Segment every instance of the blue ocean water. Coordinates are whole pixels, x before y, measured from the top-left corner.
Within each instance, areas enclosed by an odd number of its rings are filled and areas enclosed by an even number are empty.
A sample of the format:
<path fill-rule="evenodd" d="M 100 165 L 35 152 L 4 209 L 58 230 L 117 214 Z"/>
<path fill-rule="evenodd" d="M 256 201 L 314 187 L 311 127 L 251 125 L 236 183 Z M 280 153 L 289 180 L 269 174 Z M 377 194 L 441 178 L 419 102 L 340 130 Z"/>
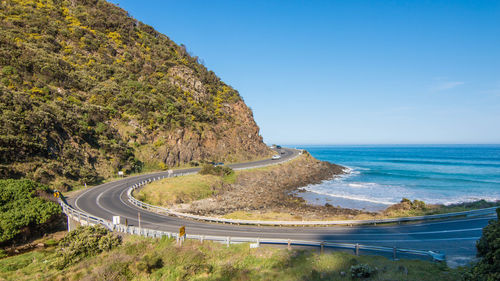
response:
<path fill-rule="evenodd" d="M 500 145 L 460 145 L 382 146 L 297 146 L 309 151 L 312 155 L 318 159 L 332 162 L 349 168 L 347 175 L 320 184 L 307 186 L 303 197 L 312 203 L 323 204 L 327 202 L 344 207 L 375 210 L 384 208 L 391 204 L 398 203 L 404 197 L 412 200 L 416 199 L 431 203 L 449 204 L 483 199 L 490 200 L 500 200 Z"/>

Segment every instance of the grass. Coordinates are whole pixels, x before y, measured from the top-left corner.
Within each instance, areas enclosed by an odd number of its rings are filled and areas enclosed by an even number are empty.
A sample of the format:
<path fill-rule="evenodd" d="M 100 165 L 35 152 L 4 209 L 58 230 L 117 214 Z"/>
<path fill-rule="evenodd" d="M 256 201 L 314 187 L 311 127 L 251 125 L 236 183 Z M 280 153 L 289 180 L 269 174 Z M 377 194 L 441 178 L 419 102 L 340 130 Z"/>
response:
<path fill-rule="evenodd" d="M 138 199 L 154 205 L 165 206 L 180 203 L 185 203 L 206 198 L 214 195 L 221 186 L 223 180 L 220 176 L 208 175 L 193 174 L 184 176 L 163 179 L 147 185 L 138 192 L 136 196 Z M 228 181 L 232 181 L 233 177 L 227 179 Z"/>
<path fill-rule="evenodd" d="M 137 199 L 150 204 L 161 206 L 167 206 L 180 203 L 188 203 L 193 201 L 207 198 L 216 195 L 222 184 L 232 184 L 236 183 L 238 176 L 244 173 L 258 173 L 262 171 L 269 171 L 275 168 L 277 166 L 268 166 L 238 171 L 223 177 L 219 177 L 211 175 L 205 175 L 195 174 L 171 178 L 168 178 L 157 181 L 147 185 L 134 195 Z M 292 162 L 296 160 L 295 158 Z"/>
<path fill-rule="evenodd" d="M 367 264 L 373 268 L 377 268 L 377 273 L 370 280 L 460 280 L 460 270 L 448 268 L 443 264 L 414 260 L 405 260 L 393 261 L 379 256 L 356 256 L 342 252 L 326 252 L 320 255 L 317 251 L 290 250 L 267 247 L 250 249 L 248 244 L 239 244 L 228 247 L 222 244 L 205 241 L 201 243 L 197 241 L 187 240 L 180 248 L 173 239 L 153 239 L 134 236 L 124 237 L 124 244 L 115 249 L 86 259 L 74 265 L 59 271 L 51 267 L 55 248 L 40 250 L 11 257 L 0 259 L 0 280 L 78 280 L 84 278 L 88 280 L 255 280 L 350 280 L 349 271 L 351 266 L 357 264 Z M 346 277 L 341 276 L 341 272 L 346 272 Z"/>
<path fill-rule="evenodd" d="M 0 280 L 46 280 L 52 276 L 56 275 L 57 271 L 46 266 L 55 250 L 53 249 L 47 250 L 38 250 L 2 259 L 0 259 Z"/>
<path fill-rule="evenodd" d="M 143 167 L 140 172 L 133 172 L 125 177 L 129 177 L 147 174 L 152 173 L 165 171 L 166 169 L 162 169 L 158 162 L 145 162 Z M 70 197 L 80 192 L 85 189 L 85 185 L 81 184 L 75 184 L 70 191 L 64 193 L 66 197 Z M 87 188 L 89 188 L 106 183 L 116 181 L 124 178 L 116 174 L 111 177 L 107 178 L 100 182 L 95 184 L 87 184 Z M 201 166 L 193 166 L 187 163 L 174 167 L 169 167 L 168 169 L 175 170 L 195 168 L 199 168 Z M 270 153 L 269 156 L 263 157 L 257 157 L 248 161 L 258 161 L 268 159 L 275 153 Z M 236 179 L 236 175 L 231 176 L 233 177 L 228 177 L 229 183 L 234 183 Z M 250 169 L 252 170 L 265 169 L 271 167 L 263 167 L 261 168 Z M 227 164 L 235 164 L 230 162 L 225 163 Z"/>
<path fill-rule="evenodd" d="M 274 212 L 256 212 L 240 211 L 236 211 L 223 216 L 224 218 L 231 219 L 253 220 L 276 221 L 299 221 L 303 220 L 301 216 L 293 215 L 288 213 Z"/>
<path fill-rule="evenodd" d="M 140 172 L 135 172 L 128 174 L 124 177 L 116 174 L 101 181 L 97 183 L 93 184 L 87 184 L 87 188 L 89 188 L 106 183 L 115 181 L 120 180 L 125 178 L 159 172 L 164 172 L 167 170 L 161 168 L 157 165 L 152 164 L 150 165 L 145 165 Z M 77 192 L 81 192 L 82 190 L 86 189 L 84 184 L 77 184 L 72 186 L 70 191 L 64 193 L 66 196 L 70 197 L 73 193 Z M 168 169 L 175 170 L 197 168 L 197 166 L 192 166 L 188 164 L 185 164 L 174 167 Z"/>
<path fill-rule="evenodd" d="M 355 216 L 349 217 L 342 215 L 327 217 L 317 220 L 327 221 L 330 220 L 366 220 L 381 219 L 396 218 L 418 216 L 449 213 L 456 212 L 467 211 L 484 208 L 499 206 L 499 203 L 491 202 L 487 202 L 487 205 L 478 205 L 473 202 L 471 206 L 464 206 L 464 203 L 457 206 L 429 205 L 427 209 L 421 210 L 404 210 L 394 211 L 388 214 L 381 213 L 376 215 L 364 214 L 360 214 Z M 274 221 L 301 221 L 304 219 L 298 214 L 293 214 L 282 212 L 271 211 L 267 212 L 255 211 L 236 211 L 223 216 L 224 218 L 233 219 L 251 220 Z"/>
<path fill-rule="evenodd" d="M 259 177 L 259 173 L 265 173 L 277 168 L 277 166 L 262 167 L 239 171 L 218 180 L 216 176 L 200 175 L 189 175 L 180 177 L 165 179 L 148 185 L 138 192 L 137 198 L 148 203 L 161 206 L 167 206 L 178 203 L 188 203 L 197 200 L 208 198 L 216 194 L 222 183 L 229 184 L 236 183 L 238 177 L 244 174 Z M 348 216 L 340 214 L 336 216 L 325 217 L 317 220 L 344 220 L 348 219 L 359 220 L 382 219 L 439 214 L 472 210 L 482 208 L 500 206 L 500 202 L 487 202 L 482 200 L 476 202 L 459 204 L 447 206 L 443 205 L 427 205 L 422 202 L 422 205 L 402 204 L 395 206 L 389 210 L 375 214 L 360 214 L 356 216 Z M 225 218 L 234 219 L 274 221 L 276 220 L 285 221 L 303 221 L 301 214 L 292 214 L 284 212 L 274 211 L 235 211 L 224 216 Z M 284 164 L 286 165 L 298 160 L 305 155 Z"/>

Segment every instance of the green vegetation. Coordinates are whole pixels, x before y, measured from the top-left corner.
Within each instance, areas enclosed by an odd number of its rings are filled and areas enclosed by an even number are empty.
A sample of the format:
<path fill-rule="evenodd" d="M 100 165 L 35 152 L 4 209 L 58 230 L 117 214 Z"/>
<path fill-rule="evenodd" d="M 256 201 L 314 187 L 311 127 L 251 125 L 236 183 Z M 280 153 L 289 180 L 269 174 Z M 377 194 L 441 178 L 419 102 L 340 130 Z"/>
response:
<path fill-rule="evenodd" d="M 222 184 L 222 178 L 218 176 L 194 174 L 178 177 L 168 178 L 153 182 L 140 189 L 135 196 L 140 200 L 154 205 L 163 206 L 167 206 L 172 204 L 185 203 L 209 197 L 217 192 L 220 188 Z"/>
<path fill-rule="evenodd" d="M 300 215 L 296 215 L 288 213 L 270 211 L 266 212 L 235 211 L 230 213 L 223 216 L 224 218 L 233 219 L 252 220 L 275 221 L 302 221 L 302 217 Z"/>
<path fill-rule="evenodd" d="M 0 1 L 0 126 L 0 178 L 26 177 L 42 183 L 53 183 L 61 190 L 77 185 L 97 183 L 121 170 L 130 173 L 140 171 L 145 163 L 139 159 L 151 159 L 151 155 L 157 155 L 160 148 L 169 149 L 158 135 L 181 128 L 189 129 L 203 135 L 204 131 L 222 121 L 230 121 L 232 117 L 222 106 L 242 101 L 239 94 L 198 62 L 198 58 L 190 55 L 186 50 L 152 28 L 128 16 L 127 12 L 104 0 L 76 1 L 34 0 Z M 155 159 L 154 168 L 159 169 L 166 159 Z"/>
<path fill-rule="evenodd" d="M 464 275 L 464 280 L 471 281 L 491 281 L 500 280 L 500 208 L 497 209 L 497 220 L 491 220 L 487 226 L 483 230 L 483 234 L 481 238 L 477 243 L 478 257 L 481 258 L 479 262 L 473 266 L 471 270 Z"/>
<path fill-rule="evenodd" d="M 211 165 L 203 165 L 203 167 L 198 174 L 189 175 L 163 179 L 147 185 L 141 189 L 134 195 L 141 201 L 160 206 L 168 206 L 173 204 L 186 203 L 210 197 L 216 194 L 221 189 L 224 184 L 230 184 L 236 182 L 237 174 L 231 168 Z"/>
<path fill-rule="evenodd" d="M 419 200 L 412 201 L 408 199 L 404 198 L 400 203 L 392 205 L 381 213 L 366 214 L 361 214 L 353 216 L 339 215 L 325 217 L 321 220 L 339 220 L 350 219 L 361 220 L 382 219 L 404 217 L 418 216 L 440 214 L 465 211 L 469 211 L 479 209 L 500 206 L 500 202 L 489 202 L 482 200 L 472 202 L 449 205 L 431 205 Z M 279 221 L 292 221 L 296 220 L 300 221 L 304 219 L 298 214 L 294 214 L 272 211 L 267 212 L 255 211 L 236 211 L 223 216 L 226 218 L 233 219 Z"/>
<path fill-rule="evenodd" d="M 42 185 L 29 180 L 11 180 L 0 180 L 0 244 L 5 243 L 17 238 L 23 238 L 25 239 L 39 231 L 45 230 L 53 228 L 50 224 L 57 220 L 61 212 L 60 208 L 57 203 L 48 201 L 48 198 L 52 198 L 51 192 L 48 186 Z"/>
<path fill-rule="evenodd" d="M 199 172 L 199 173 L 203 175 L 209 175 L 224 176 L 228 176 L 234 173 L 234 172 L 230 167 L 224 166 L 217 166 L 209 164 L 204 164 Z"/>
<path fill-rule="evenodd" d="M 493 207 L 500 206 L 500 201 L 494 202 L 488 202 L 484 200 L 480 200 L 473 202 L 462 203 L 458 204 L 446 205 L 435 205 L 427 204 L 423 201 L 417 200 L 412 201 L 404 197 L 401 202 L 397 204 L 391 206 L 384 211 L 383 216 L 386 217 L 397 217 L 418 216 L 438 214 L 467 211 L 484 208 L 488 208 Z"/>
<path fill-rule="evenodd" d="M 68 233 L 59 243 L 59 248 L 55 255 L 56 255 L 53 266 L 58 269 L 63 269 L 70 265 L 78 262 L 85 258 L 97 255 L 102 252 L 111 250 L 121 244 L 122 241 L 120 236 L 117 236 L 109 232 L 103 226 L 97 225 L 99 226 L 80 227 L 75 230 Z"/>
<path fill-rule="evenodd" d="M 415 260 L 405 260 L 393 261 L 382 257 L 364 256 L 356 256 L 341 252 L 327 252 L 320 254 L 316 251 L 287 250 L 268 247 L 250 249 L 248 244 L 240 244 L 227 247 L 222 244 L 205 241 L 204 243 L 188 240 L 181 246 L 176 245 L 175 239 L 153 239 L 131 236 L 124 238 L 123 243 L 108 251 L 83 258 L 79 261 L 60 269 L 51 266 L 57 259 L 58 247 L 51 247 L 41 250 L 6 258 L 0 260 L 0 279 L 13 280 L 78 280 L 84 278 L 88 280 L 254 280 L 436 280 L 443 281 L 460 279 L 460 271 L 447 268 L 444 264 L 440 264 Z M 363 278 L 351 278 L 353 274 L 370 275 L 369 279 Z M 94 242 L 92 248 L 97 251 L 99 245 Z"/>

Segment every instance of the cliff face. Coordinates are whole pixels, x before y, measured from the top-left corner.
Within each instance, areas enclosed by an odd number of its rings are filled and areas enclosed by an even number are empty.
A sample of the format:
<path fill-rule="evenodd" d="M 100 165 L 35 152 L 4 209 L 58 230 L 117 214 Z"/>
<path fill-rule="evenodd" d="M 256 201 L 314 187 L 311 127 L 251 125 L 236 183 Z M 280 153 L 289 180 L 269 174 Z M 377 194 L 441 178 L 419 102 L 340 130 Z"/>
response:
<path fill-rule="evenodd" d="M 208 70 L 186 51 L 185 46 L 179 46 L 152 28 L 132 18 L 123 10 L 105 1 L 91 0 L 13 0 L 0 2 L 0 178 L 25 177 L 46 183 L 57 183 L 61 189 L 70 184 L 96 182 L 121 170 L 132 172 L 147 169 L 162 169 L 196 161 L 240 161 L 263 157 L 271 153 L 263 143 L 251 111 L 245 104 L 236 90 L 222 82 L 213 72 Z"/>

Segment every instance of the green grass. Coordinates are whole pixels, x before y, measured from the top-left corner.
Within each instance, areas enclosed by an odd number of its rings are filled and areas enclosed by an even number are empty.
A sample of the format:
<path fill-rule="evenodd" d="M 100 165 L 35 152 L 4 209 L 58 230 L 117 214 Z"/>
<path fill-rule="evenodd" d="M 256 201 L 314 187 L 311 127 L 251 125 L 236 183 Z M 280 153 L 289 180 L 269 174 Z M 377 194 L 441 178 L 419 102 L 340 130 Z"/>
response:
<path fill-rule="evenodd" d="M 316 251 L 287 250 L 268 247 L 250 249 L 248 244 L 240 244 L 227 247 L 222 244 L 209 242 L 187 241 L 180 247 L 171 239 L 151 239 L 131 236 L 124 239 L 124 244 L 115 249 L 84 260 L 74 265 L 59 271 L 51 267 L 54 250 L 42 250 L 5 258 L 0 260 L 0 280 L 78 280 L 84 277 L 89 279 L 110 280 L 350 280 L 349 270 L 352 265 L 365 264 L 378 269 L 372 280 L 459 280 L 459 270 L 451 269 L 442 264 L 413 260 L 394 261 L 378 256 L 356 256 L 341 252 L 327 252 L 321 255 Z M 345 272 L 348 276 L 342 277 L 341 272 Z"/>
<path fill-rule="evenodd" d="M 223 180 L 220 176 L 193 174 L 180 177 L 166 178 L 147 185 L 138 192 L 136 196 L 138 199 L 154 205 L 166 206 L 178 203 L 185 203 L 206 198 L 215 194 L 220 187 Z M 226 181 L 231 181 L 232 177 L 228 177 Z"/>
<path fill-rule="evenodd" d="M 253 177 L 259 177 L 259 174 L 272 171 L 279 166 L 268 166 L 239 171 L 233 173 L 217 180 L 217 177 L 198 174 L 166 179 L 148 185 L 138 192 L 137 197 L 140 200 L 154 205 L 167 206 L 178 203 L 188 203 L 197 200 L 208 198 L 216 194 L 221 184 L 232 184 L 236 183 L 239 176 L 244 175 L 250 175 Z M 363 220 L 395 218 L 449 213 L 454 212 L 466 211 L 489 207 L 500 206 L 500 202 L 488 202 L 482 200 L 474 202 L 447 206 L 441 205 L 430 205 L 422 203 L 425 207 L 420 209 L 421 205 L 402 205 L 397 208 L 392 208 L 384 212 L 373 214 L 364 213 L 353 217 L 340 214 L 323 218 L 323 220 L 344 220 L 348 219 Z M 237 211 L 224 215 L 225 218 L 235 219 L 258 220 L 302 221 L 303 219 L 299 214 L 292 215 L 286 212 L 274 211 L 263 212 L 259 211 Z M 298 160 L 308 156 L 303 154 L 296 159 L 282 165 L 289 165 Z"/>
<path fill-rule="evenodd" d="M 47 266 L 54 252 L 54 248 L 49 250 L 39 250 L 26 253 L 15 256 L 0 259 L 0 280 L 46 280 L 52 276 L 56 276 L 57 270 L 52 269 Z"/>

